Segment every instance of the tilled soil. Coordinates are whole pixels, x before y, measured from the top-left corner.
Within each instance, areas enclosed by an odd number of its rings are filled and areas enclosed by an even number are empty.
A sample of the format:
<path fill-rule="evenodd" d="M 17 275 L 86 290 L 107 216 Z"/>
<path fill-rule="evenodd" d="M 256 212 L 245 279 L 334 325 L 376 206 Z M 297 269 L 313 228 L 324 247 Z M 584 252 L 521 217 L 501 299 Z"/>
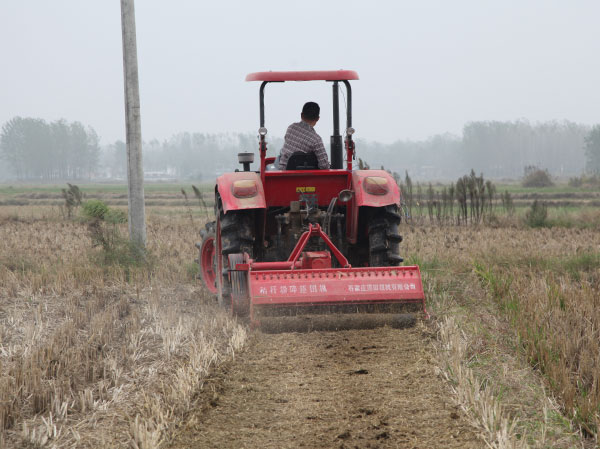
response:
<path fill-rule="evenodd" d="M 289 333 L 269 335 L 256 333 L 249 342 L 247 349 L 225 368 L 207 381 L 197 408 L 177 431 L 171 444 L 172 448 L 481 448 L 486 445 L 451 400 L 448 387 L 436 374 L 430 336 L 422 325 L 406 329 L 387 328 L 333 332 Z"/>

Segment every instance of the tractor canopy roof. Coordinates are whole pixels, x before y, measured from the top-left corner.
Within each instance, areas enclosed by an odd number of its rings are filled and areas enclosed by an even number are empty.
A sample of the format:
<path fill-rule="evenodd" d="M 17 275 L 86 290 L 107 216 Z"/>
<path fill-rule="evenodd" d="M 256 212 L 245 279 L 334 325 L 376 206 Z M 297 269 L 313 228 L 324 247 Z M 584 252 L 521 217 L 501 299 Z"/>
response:
<path fill-rule="evenodd" d="M 275 71 L 257 72 L 251 73 L 246 76 L 246 81 L 262 81 L 273 82 L 296 81 L 308 81 L 319 80 L 332 81 L 355 80 L 359 79 L 357 72 L 352 70 L 336 70 L 332 71 Z"/>

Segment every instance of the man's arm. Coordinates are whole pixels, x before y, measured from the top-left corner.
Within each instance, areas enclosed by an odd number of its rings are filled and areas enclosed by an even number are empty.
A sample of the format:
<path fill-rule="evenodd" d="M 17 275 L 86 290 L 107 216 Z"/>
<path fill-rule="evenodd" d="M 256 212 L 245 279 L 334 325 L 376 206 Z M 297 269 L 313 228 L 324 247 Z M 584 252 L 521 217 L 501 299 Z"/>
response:
<path fill-rule="evenodd" d="M 330 165 L 328 161 L 328 157 L 321 137 L 317 135 L 318 139 L 314 151 L 318 161 L 318 165 L 319 169 L 329 169 Z"/>

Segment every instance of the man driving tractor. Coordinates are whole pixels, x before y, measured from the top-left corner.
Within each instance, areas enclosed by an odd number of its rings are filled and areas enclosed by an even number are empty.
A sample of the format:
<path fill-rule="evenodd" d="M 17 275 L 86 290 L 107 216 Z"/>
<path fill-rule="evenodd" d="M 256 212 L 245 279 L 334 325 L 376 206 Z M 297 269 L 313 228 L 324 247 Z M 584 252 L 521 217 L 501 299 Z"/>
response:
<path fill-rule="evenodd" d="M 250 169 L 254 154 L 245 152 L 237 154 L 243 170 L 230 171 L 218 177 L 215 186 L 215 220 L 205 224 L 199 249 L 200 274 L 207 289 L 216 295 L 219 303 L 237 316 L 248 317 L 252 325 L 264 329 L 293 317 L 311 315 L 321 316 L 332 312 L 336 315 L 360 314 L 360 320 L 351 320 L 360 326 L 401 325 L 405 312 L 421 310 L 427 316 L 420 270 L 417 265 L 401 265 L 403 259 L 400 255 L 401 192 L 393 177 L 384 170 L 353 170 L 355 150 L 352 122 L 352 90 L 349 82 L 360 79 L 354 70 L 330 71 L 257 72 L 247 75 L 246 81 L 259 81 L 259 141 L 260 167 L 258 171 Z M 281 163 L 267 156 L 265 117 L 265 89 L 269 84 L 293 81 L 323 81 L 331 84 L 333 121 L 330 159 L 325 153 L 323 142 L 313 128 L 319 119 L 320 107 L 312 101 L 304 105 L 300 122 L 289 125 L 281 154 Z M 345 130 L 340 129 L 339 85 L 345 86 Z M 333 328 L 338 329 L 340 323 L 336 317 Z"/>
<path fill-rule="evenodd" d="M 285 137 L 284 144 L 279 157 L 279 170 L 286 170 L 290 157 L 296 153 L 312 154 L 316 157 L 319 169 L 326 169 L 330 168 L 327 155 L 322 139 L 316 132 L 314 128 L 320 117 L 320 108 L 318 104 L 314 102 L 307 102 L 303 107 L 301 115 L 301 121 L 290 125 L 287 130 Z"/>

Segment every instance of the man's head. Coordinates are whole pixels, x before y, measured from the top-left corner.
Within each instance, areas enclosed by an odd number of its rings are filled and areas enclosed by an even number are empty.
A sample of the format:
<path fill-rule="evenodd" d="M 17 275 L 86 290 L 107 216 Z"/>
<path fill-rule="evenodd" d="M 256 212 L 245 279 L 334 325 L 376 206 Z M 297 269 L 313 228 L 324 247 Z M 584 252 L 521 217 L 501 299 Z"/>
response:
<path fill-rule="evenodd" d="M 301 115 L 302 120 L 308 123 L 313 126 L 314 126 L 319 119 L 320 115 L 320 108 L 318 104 L 314 102 L 308 102 L 304 104 Z"/>

